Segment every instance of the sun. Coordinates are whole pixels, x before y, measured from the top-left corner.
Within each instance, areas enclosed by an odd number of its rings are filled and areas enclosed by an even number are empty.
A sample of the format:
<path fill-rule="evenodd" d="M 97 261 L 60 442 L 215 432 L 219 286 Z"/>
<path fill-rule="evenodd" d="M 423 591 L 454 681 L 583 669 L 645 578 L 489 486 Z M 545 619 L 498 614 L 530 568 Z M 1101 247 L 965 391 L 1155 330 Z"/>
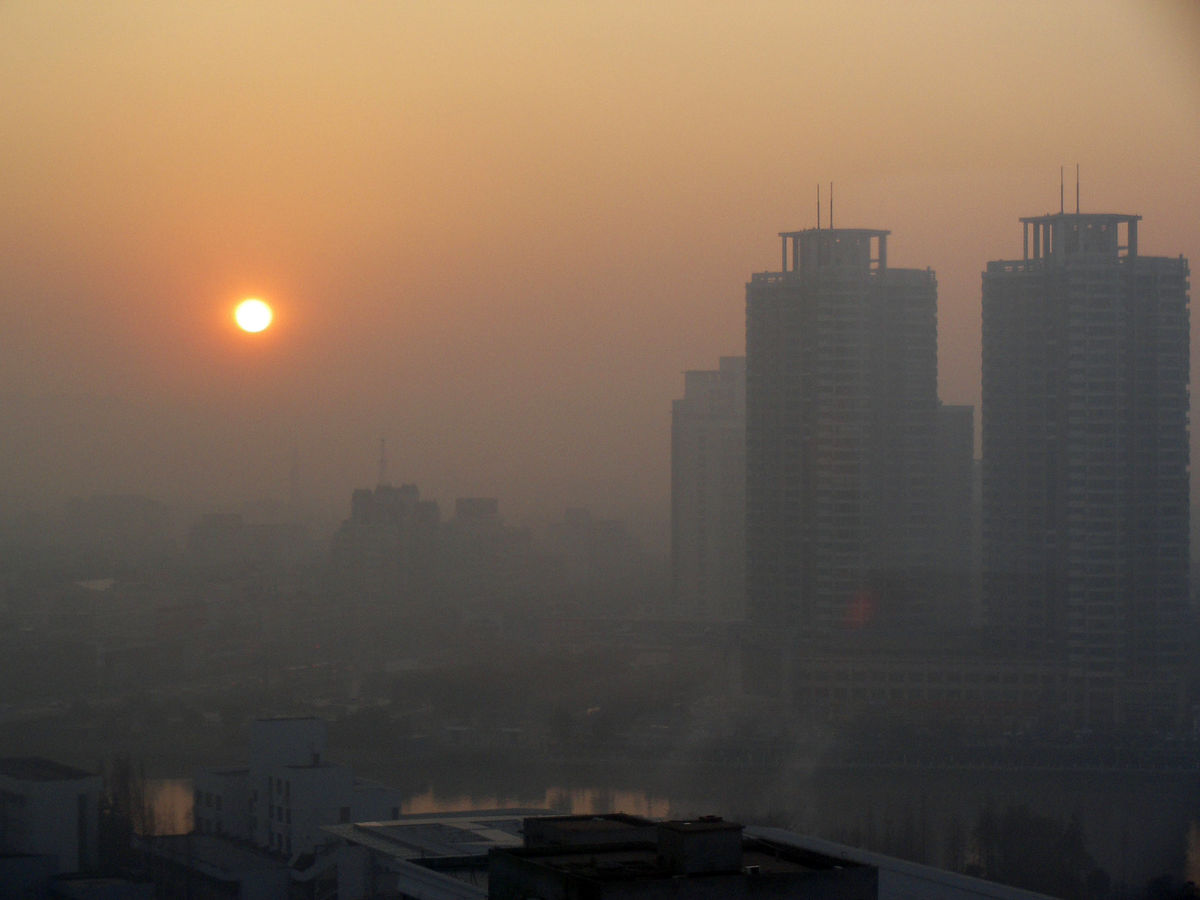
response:
<path fill-rule="evenodd" d="M 234 316 L 239 327 L 244 331 L 253 333 L 262 332 L 272 323 L 273 313 L 270 306 L 259 298 L 247 298 L 237 305 Z"/>

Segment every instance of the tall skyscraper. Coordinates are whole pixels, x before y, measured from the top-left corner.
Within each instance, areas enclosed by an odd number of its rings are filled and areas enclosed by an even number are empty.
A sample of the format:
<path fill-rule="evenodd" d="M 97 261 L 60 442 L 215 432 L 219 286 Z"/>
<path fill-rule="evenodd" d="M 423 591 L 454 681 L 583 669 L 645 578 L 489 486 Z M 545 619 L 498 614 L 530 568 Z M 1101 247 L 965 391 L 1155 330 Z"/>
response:
<path fill-rule="evenodd" d="M 887 261 L 887 230 L 813 229 L 782 234 L 782 271 L 755 274 L 747 286 L 746 361 L 747 449 L 747 616 L 765 626 L 795 626 L 803 638 L 869 626 L 904 629 L 926 623 L 929 613 L 928 577 L 937 562 L 936 489 L 938 417 L 937 376 L 936 282 L 933 271 L 890 268 Z"/>
<path fill-rule="evenodd" d="M 983 314 L 984 605 L 993 636 L 1010 651 L 1064 663 L 1069 704 L 1084 725 L 1171 720 L 1179 709 L 1188 584 L 1189 526 L 1188 464 L 1189 358 L 1188 267 L 1185 259 L 1141 256 L 1138 251 L 1138 215 L 1060 213 L 1024 219 L 1024 258 L 989 262 L 983 277 Z"/>
<path fill-rule="evenodd" d="M 683 618 L 735 620 L 745 616 L 745 436 L 746 418 L 745 395 L 746 364 L 745 357 L 721 357 L 717 371 L 690 371 L 685 374 L 685 396 L 672 402 L 672 614 Z"/>

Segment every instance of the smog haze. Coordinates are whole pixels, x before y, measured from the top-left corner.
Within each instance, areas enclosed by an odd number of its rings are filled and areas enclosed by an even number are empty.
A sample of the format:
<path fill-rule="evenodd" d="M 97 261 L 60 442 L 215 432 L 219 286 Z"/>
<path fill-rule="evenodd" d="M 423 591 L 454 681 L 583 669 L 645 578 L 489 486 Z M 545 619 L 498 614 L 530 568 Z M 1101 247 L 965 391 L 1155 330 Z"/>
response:
<path fill-rule="evenodd" d="M 979 403 L 980 272 L 988 260 L 1021 256 L 1020 217 L 1059 210 L 1059 166 L 1066 166 L 1066 210 L 1074 210 L 1074 164 L 1080 164 L 1082 210 L 1142 215 L 1142 253 L 1200 259 L 1200 14 L 1190 2 L 949 3 L 547 4 L 535 2 L 341 5 L 260 1 L 250 4 L 8 3 L 0 7 L 0 196 L 3 350 L 0 354 L 0 494 L 51 503 L 90 493 L 138 492 L 172 502 L 221 503 L 287 495 L 293 458 L 301 503 L 342 516 L 352 488 L 376 481 L 379 438 L 386 438 L 391 480 L 417 483 L 426 497 L 495 496 L 513 519 L 551 518 L 582 504 L 662 533 L 667 516 L 670 400 L 682 391 L 682 373 L 744 351 L 744 285 L 752 273 L 779 267 L 777 232 L 816 225 L 815 185 L 833 183 L 835 225 L 891 229 L 891 264 L 937 271 L 941 397 L 946 403 Z M 266 298 L 277 318 L 262 336 L 237 332 L 231 310 L 245 296 Z"/>

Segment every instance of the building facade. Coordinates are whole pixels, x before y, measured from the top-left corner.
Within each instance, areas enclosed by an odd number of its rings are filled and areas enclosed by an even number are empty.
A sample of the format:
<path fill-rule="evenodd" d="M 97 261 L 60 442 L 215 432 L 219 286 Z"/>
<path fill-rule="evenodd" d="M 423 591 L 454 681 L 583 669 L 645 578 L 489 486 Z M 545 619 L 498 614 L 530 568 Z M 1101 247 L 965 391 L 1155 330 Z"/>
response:
<path fill-rule="evenodd" d="M 326 759 L 327 727 L 325 720 L 313 717 L 255 719 L 251 728 L 249 765 L 241 768 L 208 768 L 195 772 L 195 834 L 240 841 L 285 859 L 315 852 L 328 838 L 321 828 L 332 823 L 392 817 L 399 815 L 400 793 L 356 776 L 349 767 L 331 763 Z"/>
<path fill-rule="evenodd" d="M 672 616 L 703 620 L 740 620 L 745 614 L 745 438 L 746 416 L 745 394 L 746 362 L 744 357 L 722 357 L 717 371 L 690 371 L 685 374 L 684 398 L 673 400 L 671 460 L 672 494 Z"/>
<path fill-rule="evenodd" d="M 746 549 L 748 618 L 766 627 L 794 626 L 802 637 L 817 638 L 870 625 L 904 630 L 929 623 L 929 577 L 937 563 L 936 441 L 938 436 L 936 278 L 932 271 L 888 267 L 886 230 L 814 229 L 782 234 L 782 271 L 755 274 L 746 289 Z"/>
<path fill-rule="evenodd" d="M 0 856 L 45 857 L 49 875 L 90 871 L 96 868 L 99 860 L 99 822 L 102 779 L 99 775 L 39 757 L 0 758 Z"/>
<path fill-rule="evenodd" d="M 1069 706 L 1083 726 L 1173 720 L 1181 702 L 1189 546 L 1189 344 L 1188 267 L 1185 259 L 1147 257 L 1138 253 L 1138 215 L 1061 214 L 1024 218 L 1024 258 L 989 262 L 983 276 L 982 317 L 983 376 L 984 612 L 995 638 L 1012 654 L 1057 660 L 1067 667 Z"/>
<path fill-rule="evenodd" d="M 427 598 L 435 583 L 440 511 L 436 501 L 422 500 L 416 485 L 408 484 L 398 487 L 380 483 L 375 489 L 355 489 L 351 502 L 351 514 L 335 534 L 332 545 L 332 567 L 336 582 L 345 596 L 363 604 L 394 608 L 400 603 Z"/>

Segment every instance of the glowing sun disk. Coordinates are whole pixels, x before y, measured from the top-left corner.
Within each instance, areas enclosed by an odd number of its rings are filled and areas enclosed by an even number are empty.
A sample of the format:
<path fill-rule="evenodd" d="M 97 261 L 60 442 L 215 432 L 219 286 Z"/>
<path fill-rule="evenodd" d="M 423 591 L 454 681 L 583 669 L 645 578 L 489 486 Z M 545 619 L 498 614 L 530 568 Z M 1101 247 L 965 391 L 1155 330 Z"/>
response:
<path fill-rule="evenodd" d="M 256 333 L 265 330 L 271 323 L 273 316 L 270 306 L 262 300 L 255 298 L 248 298 L 240 303 L 235 310 L 235 319 L 239 327 L 246 332 Z"/>

